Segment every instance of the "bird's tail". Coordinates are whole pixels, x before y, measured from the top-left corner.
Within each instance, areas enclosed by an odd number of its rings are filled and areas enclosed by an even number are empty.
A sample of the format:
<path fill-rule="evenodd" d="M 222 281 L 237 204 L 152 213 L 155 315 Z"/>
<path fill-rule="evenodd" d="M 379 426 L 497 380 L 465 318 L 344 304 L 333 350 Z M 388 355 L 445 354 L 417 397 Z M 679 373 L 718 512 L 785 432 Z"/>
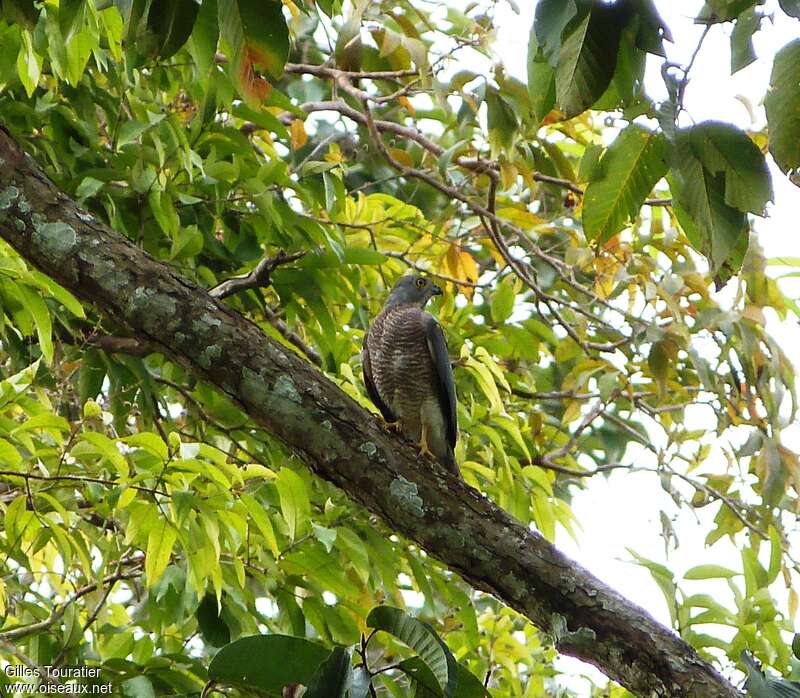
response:
<path fill-rule="evenodd" d="M 463 479 L 458 464 L 457 464 L 453 450 L 447 449 L 439 458 L 440 463 L 450 471 L 456 475 L 459 479 Z"/>

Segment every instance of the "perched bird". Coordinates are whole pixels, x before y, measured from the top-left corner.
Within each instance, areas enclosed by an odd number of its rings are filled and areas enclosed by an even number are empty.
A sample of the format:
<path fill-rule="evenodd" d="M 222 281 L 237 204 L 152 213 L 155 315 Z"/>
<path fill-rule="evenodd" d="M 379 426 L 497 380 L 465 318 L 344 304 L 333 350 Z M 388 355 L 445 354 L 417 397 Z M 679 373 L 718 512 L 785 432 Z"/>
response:
<path fill-rule="evenodd" d="M 381 312 L 373 321 L 366 335 L 362 352 L 364 380 L 369 397 L 378 408 L 386 421 L 420 446 L 420 454 L 433 455 L 448 469 L 461 476 L 453 454 L 457 436 L 456 398 L 453 376 L 444 334 L 439 324 L 424 308 L 432 296 L 442 295 L 442 290 L 424 276 L 406 275 L 395 284 Z"/>

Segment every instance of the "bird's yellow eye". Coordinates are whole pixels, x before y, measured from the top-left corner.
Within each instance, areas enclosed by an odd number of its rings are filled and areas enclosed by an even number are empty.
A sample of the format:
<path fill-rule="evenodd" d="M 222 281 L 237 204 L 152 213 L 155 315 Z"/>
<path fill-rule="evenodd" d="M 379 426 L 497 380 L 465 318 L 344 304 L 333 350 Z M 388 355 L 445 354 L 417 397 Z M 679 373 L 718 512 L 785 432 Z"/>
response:
<path fill-rule="evenodd" d="M 424 287 L 427 281 L 423 278 L 417 278 L 416 282 L 415 282 L 417 287 L 420 288 Z"/>

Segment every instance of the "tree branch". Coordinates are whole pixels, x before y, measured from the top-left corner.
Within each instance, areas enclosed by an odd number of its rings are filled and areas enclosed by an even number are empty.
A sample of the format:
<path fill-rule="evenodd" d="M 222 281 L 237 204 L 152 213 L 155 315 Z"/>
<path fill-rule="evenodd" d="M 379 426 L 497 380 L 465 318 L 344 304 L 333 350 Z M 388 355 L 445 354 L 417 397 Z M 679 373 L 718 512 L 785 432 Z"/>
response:
<path fill-rule="evenodd" d="M 271 284 L 271 275 L 275 268 L 301 258 L 307 253 L 303 251 L 288 254 L 281 249 L 276 256 L 264 259 L 250 272 L 242 276 L 233 277 L 222 282 L 207 291 L 213 298 L 222 299 L 242 291 L 254 288 L 266 287 Z"/>
<path fill-rule="evenodd" d="M 738 696 L 736 689 L 686 643 L 563 554 L 541 536 L 429 459 L 420 458 L 415 446 L 384 430 L 378 421 L 312 365 L 264 334 L 254 325 L 98 221 L 59 191 L 4 130 L 0 130 L 0 236 L 37 268 L 123 326 L 135 337 L 148 341 L 232 398 L 258 423 L 290 447 L 319 476 L 344 490 L 349 496 L 460 575 L 474 587 L 497 596 L 548 633 L 565 624 L 555 641 L 559 650 L 589 662 L 638 695 L 701 698 Z"/>
<path fill-rule="evenodd" d="M 118 581 L 138 578 L 143 574 L 141 570 L 136 571 L 143 563 L 142 558 L 128 558 L 119 560 L 118 571 L 97 582 L 86 585 L 77 590 L 59 606 L 55 607 L 48 617 L 40 621 L 27 625 L 17 627 L 0 633 L 0 643 L 11 642 L 48 629 L 61 619 L 67 607 L 105 584 L 112 584 Z M 119 571 L 122 566 L 133 566 L 133 571 Z"/>

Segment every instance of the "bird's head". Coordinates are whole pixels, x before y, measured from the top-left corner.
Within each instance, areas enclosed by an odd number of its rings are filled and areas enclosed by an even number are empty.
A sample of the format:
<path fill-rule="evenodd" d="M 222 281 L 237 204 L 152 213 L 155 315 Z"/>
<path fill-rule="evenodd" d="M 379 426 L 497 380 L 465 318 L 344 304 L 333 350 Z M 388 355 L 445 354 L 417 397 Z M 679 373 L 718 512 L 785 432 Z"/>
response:
<path fill-rule="evenodd" d="M 400 278 L 395 284 L 385 304 L 386 307 L 398 305 L 412 305 L 423 308 L 431 297 L 441 295 L 443 292 L 441 288 L 426 277 L 419 275 L 407 275 Z"/>

